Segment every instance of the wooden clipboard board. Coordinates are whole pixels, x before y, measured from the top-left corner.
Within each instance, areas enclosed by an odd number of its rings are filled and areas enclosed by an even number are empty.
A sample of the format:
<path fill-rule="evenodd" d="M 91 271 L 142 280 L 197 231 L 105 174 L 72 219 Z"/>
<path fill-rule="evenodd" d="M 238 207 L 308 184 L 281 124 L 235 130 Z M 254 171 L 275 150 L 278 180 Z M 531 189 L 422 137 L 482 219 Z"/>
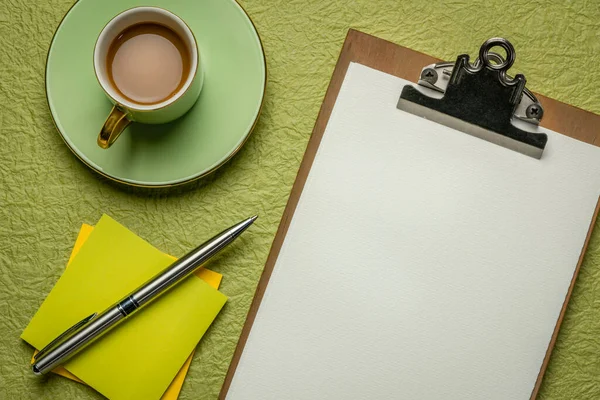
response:
<path fill-rule="evenodd" d="M 347 70 L 350 63 L 355 62 L 404 79 L 414 82 L 424 66 L 441 61 L 432 57 L 356 30 L 350 29 L 346 37 L 305 153 L 263 271 L 260 279 L 239 340 L 219 396 L 220 399 L 225 399 L 235 373 L 271 275 L 311 168 Z M 600 125 L 600 116 L 541 95 L 536 95 L 545 108 L 545 116 L 541 126 L 593 145 L 600 147 L 600 131 L 592 129 Z M 572 292 L 579 272 L 600 207 L 600 201 L 595 210 L 588 233 L 550 342 L 533 390 L 530 399 L 536 398 Z"/>

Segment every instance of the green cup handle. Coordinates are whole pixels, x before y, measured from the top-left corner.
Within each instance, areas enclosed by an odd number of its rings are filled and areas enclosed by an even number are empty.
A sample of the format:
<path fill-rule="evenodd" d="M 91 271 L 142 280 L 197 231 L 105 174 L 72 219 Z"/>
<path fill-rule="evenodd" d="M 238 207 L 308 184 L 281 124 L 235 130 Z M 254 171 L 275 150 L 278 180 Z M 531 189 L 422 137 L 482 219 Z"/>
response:
<path fill-rule="evenodd" d="M 101 130 L 97 139 L 97 142 L 100 147 L 107 150 L 116 140 L 125 129 L 131 122 L 127 117 L 126 114 L 115 105 L 112 109 Z"/>

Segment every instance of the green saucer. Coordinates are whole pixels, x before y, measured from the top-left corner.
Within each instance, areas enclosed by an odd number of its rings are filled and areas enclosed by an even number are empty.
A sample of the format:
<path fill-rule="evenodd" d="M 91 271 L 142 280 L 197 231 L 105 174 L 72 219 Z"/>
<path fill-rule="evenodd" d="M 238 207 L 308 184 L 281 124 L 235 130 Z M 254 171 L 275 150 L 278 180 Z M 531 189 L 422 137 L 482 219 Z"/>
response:
<path fill-rule="evenodd" d="M 253 24 L 243 9 L 233 0 L 142 0 L 79 0 L 67 13 L 57 30 L 51 43 L 46 68 L 46 90 L 49 107 L 57 129 L 68 146 L 78 158 L 95 171 L 109 178 L 129 185 L 149 187 L 162 187 L 182 184 L 207 175 L 225 163 L 242 147 L 256 123 L 264 97 L 266 81 L 266 64 L 260 39 Z M 179 16 L 190 26 L 197 40 L 205 73 L 205 81 L 199 100 L 187 114 L 172 123 L 161 125 L 144 125 L 136 123 L 130 125 L 110 149 L 104 151 L 96 143 L 97 135 L 112 106 L 96 79 L 93 66 L 93 53 L 96 39 L 107 22 L 122 11 L 137 6 L 155 6 L 165 8 Z"/>

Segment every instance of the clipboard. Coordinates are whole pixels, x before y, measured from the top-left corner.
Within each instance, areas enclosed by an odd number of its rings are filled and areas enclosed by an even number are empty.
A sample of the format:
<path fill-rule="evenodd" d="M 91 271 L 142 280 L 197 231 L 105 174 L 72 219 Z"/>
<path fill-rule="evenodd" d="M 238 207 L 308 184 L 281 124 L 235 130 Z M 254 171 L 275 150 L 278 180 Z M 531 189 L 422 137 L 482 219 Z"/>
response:
<path fill-rule="evenodd" d="M 432 57 L 355 30 L 350 29 L 347 35 L 305 153 L 260 280 L 236 349 L 220 393 L 219 398 L 226 398 L 268 284 L 305 184 L 318 150 L 348 67 L 353 62 L 414 82 L 421 73 L 424 66 L 441 62 Z M 600 116 L 540 95 L 535 95 L 544 108 L 544 117 L 540 125 L 544 127 L 592 145 L 600 146 L 599 131 L 592 128 L 600 125 Z M 597 203 L 588 232 L 556 324 L 530 398 L 535 399 L 537 395 L 569 301 L 600 207 L 600 203 Z"/>

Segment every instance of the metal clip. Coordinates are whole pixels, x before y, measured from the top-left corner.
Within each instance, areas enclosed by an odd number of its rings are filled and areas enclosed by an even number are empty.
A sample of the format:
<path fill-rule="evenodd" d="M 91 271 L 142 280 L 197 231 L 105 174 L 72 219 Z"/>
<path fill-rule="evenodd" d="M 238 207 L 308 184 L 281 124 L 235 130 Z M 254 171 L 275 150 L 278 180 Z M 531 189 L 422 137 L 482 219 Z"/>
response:
<path fill-rule="evenodd" d="M 440 62 L 438 63 L 429 65 L 423 68 L 417 84 L 444 94 L 453 71 L 454 62 Z M 523 90 L 523 95 L 514 112 L 513 117 L 526 122 L 538 125 L 543 117 L 544 110 L 537 98 L 526 86 Z M 488 55 L 488 59 L 500 65 L 503 61 L 503 57 L 497 53 L 489 51 Z M 480 59 L 476 58 L 474 66 L 479 67 Z M 513 77 L 506 75 L 507 80 L 513 80 Z"/>
<path fill-rule="evenodd" d="M 525 87 L 526 79 L 521 73 L 514 77 L 507 75 L 507 71 L 515 61 L 516 56 L 513 45 L 504 38 L 493 38 L 484 42 L 475 61 L 470 64 L 468 55 L 460 55 L 455 62 L 442 62 L 426 66 L 422 69 L 418 83 L 419 87 L 426 88 L 424 93 L 409 85 L 403 88 L 398 104 L 398 108 L 426 118 L 536 158 L 540 158 L 547 141 L 547 135 L 519 129 L 510 122 L 514 118 L 532 125 L 534 129 L 539 125 L 544 113 L 543 107 L 533 93 Z M 506 58 L 490 50 L 497 45 L 506 51 Z M 444 95 L 437 99 L 433 92 L 429 96 L 425 93 L 429 89 Z"/>
<path fill-rule="evenodd" d="M 33 357 L 34 361 L 35 361 L 53 348 L 55 344 L 59 343 L 63 338 L 85 325 L 89 322 L 95 317 L 96 317 L 97 313 L 96 312 L 78 322 L 58 336 L 42 349 Z"/>

